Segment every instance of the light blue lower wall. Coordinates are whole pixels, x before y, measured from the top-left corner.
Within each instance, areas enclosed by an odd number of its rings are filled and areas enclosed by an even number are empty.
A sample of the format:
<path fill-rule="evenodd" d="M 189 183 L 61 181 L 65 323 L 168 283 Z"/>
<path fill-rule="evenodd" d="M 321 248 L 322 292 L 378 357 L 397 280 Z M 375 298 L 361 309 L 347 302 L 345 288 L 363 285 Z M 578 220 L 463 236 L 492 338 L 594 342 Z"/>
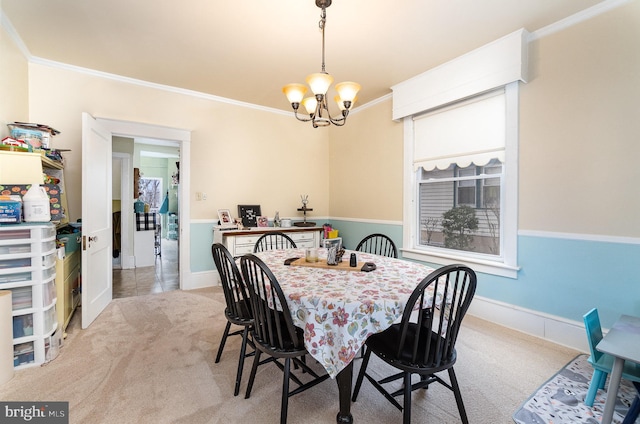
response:
<path fill-rule="evenodd" d="M 402 226 L 394 224 L 365 223 L 361 222 L 338 220 L 330 220 L 329 222 L 333 228 L 339 230 L 339 237 L 341 237 L 343 246 L 347 249 L 355 249 L 358 243 L 366 236 L 373 233 L 381 233 L 390 237 L 399 249 L 402 245 Z"/>
<path fill-rule="evenodd" d="M 481 295 L 508 303 L 566 318 L 582 322 L 582 315 L 593 307 L 597 306 L 602 324 L 605 328 L 609 328 L 621 314 L 640 315 L 640 277 L 635 267 L 640 257 L 640 245 L 633 244 L 549 237 L 527 236 L 519 235 L 518 240 L 518 263 L 521 269 L 517 280 L 500 279 L 492 276 L 483 275 Z"/>
<path fill-rule="evenodd" d="M 640 316 L 640 274 L 635 267 L 640 261 L 640 244 L 620 243 L 550 237 L 519 235 L 518 240 L 518 264 L 521 268 L 517 279 L 513 279 L 486 274 L 478 274 L 478 284 L 477 295 L 516 306 L 580 322 L 584 313 L 594 307 L 598 308 L 602 325 L 608 329 L 621 314 Z M 384 233 L 391 237 L 400 249 L 402 245 L 402 225 L 394 225 L 331 220 L 331 224 L 338 229 L 345 245 L 353 249 L 363 237 L 374 232 Z"/>
<path fill-rule="evenodd" d="M 487 274 L 478 274 L 478 284 L 477 295 L 516 306 L 575 321 L 581 322 L 583 314 L 593 307 L 598 307 L 602 326 L 608 329 L 621 314 L 640 316 L 640 274 L 635 268 L 640 260 L 640 245 L 636 244 L 525 235 L 519 235 L 518 240 L 519 257 L 518 262 L 521 269 L 516 280 Z M 402 247 L 402 225 L 382 224 L 337 220 L 330 220 L 331 225 L 338 230 L 346 248 L 353 249 L 362 238 L 371 233 L 378 232 L 388 235 L 398 247 Z M 191 272 L 211 271 L 215 269 L 210 249 L 213 242 L 212 223 L 191 223 Z"/>
<path fill-rule="evenodd" d="M 211 247 L 213 243 L 213 230 L 214 222 L 208 223 L 190 223 L 190 237 L 191 241 L 190 252 L 190 266 L 191 272 L 196 272 L 211 271 L 215 269 L 213 258 L 211 252 Z"/>

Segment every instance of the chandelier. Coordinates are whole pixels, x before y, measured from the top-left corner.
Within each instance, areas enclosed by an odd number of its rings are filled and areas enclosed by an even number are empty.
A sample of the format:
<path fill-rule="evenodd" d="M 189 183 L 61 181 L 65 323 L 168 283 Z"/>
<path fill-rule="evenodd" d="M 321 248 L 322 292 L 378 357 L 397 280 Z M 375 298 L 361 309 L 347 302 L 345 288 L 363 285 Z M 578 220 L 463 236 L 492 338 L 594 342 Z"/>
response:
<path fill-rule="evenodd" d="M 321 72 L 308 75 L 306 81 L 314 95 L 303 98 L 308 89 L 305 85 L 297 83 L 287 84 L 282 90 L 291 104 L 297 119 L 304 122 L 311 121 L 314 128 L 332 125 L 340 126 L 344 125 L 350 109 L 355 101 L 357 93 L 361 88 L 360 84 L 348 81 L 336 84 L 335 88 L 338 93 L 335 100 L 341 112 L 341 116 L 335 118 L 331 116 L 327 103 L 327 92 L 334 79 L 325 70 L 325 40 L 326 8 L 331 5 L 332 0 L 315 0 L 316 6 L 322 9 L 319 25 L 322 33 L 322 65 Z M 301 103 L 309 115 L 309 119 L 298 116 L 298 110 Z"/>

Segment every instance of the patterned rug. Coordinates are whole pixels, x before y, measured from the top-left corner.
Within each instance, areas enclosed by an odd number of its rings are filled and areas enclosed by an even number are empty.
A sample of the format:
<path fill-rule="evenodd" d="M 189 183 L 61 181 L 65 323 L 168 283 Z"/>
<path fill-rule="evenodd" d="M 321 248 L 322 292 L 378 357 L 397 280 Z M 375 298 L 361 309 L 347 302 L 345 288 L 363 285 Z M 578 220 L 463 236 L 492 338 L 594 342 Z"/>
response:
<path fill-rule="evenodd" d="M 572 360 L 555 375 L 540 387 L 513 415 L 513 420 L 518 424 L 600 424 L 606 398 L 606 390 L 598 390 L 593 407 L 588 407 L 583 403 L 588 390 L 593 371 L 592 366 L 587 362 L 588 355 L 581 354 Z M 636 392 L 634 386 L 623 379 L 619 390 L 613 417 L 613 423 L 620 424 L 634 399 Z M 640 424 L 640 418 L 635 422 Z M 609 386 L 607 381 L 605 388 Z"/>

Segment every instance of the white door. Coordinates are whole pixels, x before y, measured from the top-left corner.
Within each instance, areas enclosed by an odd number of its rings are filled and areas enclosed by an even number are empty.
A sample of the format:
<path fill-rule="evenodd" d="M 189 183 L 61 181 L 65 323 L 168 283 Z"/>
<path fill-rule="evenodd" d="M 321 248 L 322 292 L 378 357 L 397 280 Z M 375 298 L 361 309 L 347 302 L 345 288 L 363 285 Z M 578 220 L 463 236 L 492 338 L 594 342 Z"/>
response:
<path fill-rule="evenodd" d="M 104 128 L 89 114 L 83 112 L 82 143 L 82 276 L 82 329 L 87 328 L 110 302 L 112 298 L 112 209 L 111 205 L 112 181 L 112 147 L 111 132 Z"/>

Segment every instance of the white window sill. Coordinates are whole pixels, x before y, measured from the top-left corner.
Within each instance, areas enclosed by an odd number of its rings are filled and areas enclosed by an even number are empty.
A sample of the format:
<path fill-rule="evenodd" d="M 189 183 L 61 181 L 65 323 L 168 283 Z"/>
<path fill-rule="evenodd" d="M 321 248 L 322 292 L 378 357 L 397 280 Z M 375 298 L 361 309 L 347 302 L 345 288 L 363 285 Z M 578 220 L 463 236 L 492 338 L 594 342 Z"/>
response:
<path fill-rule="evenodd" d="M 441 254 L 434 252 L 427 252 L 415 249 L 400 248 L 403 258 L 445 265 L 460 263 L 465 264 L 477 272 L 495 275 L 509 278 L 516 279 L 520 268 L 517 266 L 512 266 L 499 262 L 490 261 L 462 256 L 458 256 L 449 254 Z"/>

